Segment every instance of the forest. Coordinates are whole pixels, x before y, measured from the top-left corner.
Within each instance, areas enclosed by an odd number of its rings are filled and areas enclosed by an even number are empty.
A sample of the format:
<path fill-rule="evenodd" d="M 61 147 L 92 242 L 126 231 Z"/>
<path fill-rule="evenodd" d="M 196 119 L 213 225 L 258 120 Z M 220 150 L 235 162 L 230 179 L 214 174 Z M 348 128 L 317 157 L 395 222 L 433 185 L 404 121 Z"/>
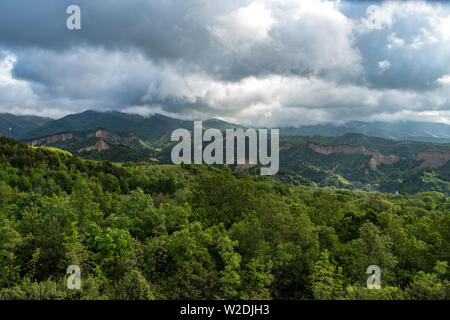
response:
<path fill-rule="evenodd" d="M 420 192 L 415 194 L 370 192 L 284 183 L 272 177 L 255 176 L 228 168 L 200 165 L 164 165 L 145 162 L 120 162 L 85 160 L 54 148 L 32 148 L 12 138 L 0 137 L 0 300 L 26 299 L 100 300 L 258 299 L 291 300 L 311 299 L 326 300 L 385 300 L 450 299 L 450 198 L 441 192 Z M 72 264 L 81 268 L 81 290 L 69 290 L 66 285 L 68 276 L 66 270 Z M 381 269 L 381 289 L 368 289 L 366 268 L 375 264 Z"/>

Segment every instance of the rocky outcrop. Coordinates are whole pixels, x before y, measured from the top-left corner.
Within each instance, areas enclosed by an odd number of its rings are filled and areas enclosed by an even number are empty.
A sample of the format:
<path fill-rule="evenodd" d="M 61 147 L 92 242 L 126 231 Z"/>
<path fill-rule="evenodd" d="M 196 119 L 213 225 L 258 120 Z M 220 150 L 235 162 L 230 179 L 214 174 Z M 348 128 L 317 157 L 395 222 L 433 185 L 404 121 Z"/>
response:
<path fill-rule="evenodd" d="M 341 153 L 347 155 L 359 154 L 370 155 L 371 157 L 370 164 L 372 168 L 376 168 L 378 165 L 383 164 L 391 165 L 399 160 L 399 157 L 394 155 L 385 156 L 378 151 L 372 151 L 368 150 L 363 146 L 336 145 L 332 146 L 327 146 L 317 145 L 310 142 L 309 148 L 318 153 L 325 155 L 329 155 L 335 153 Z"/>
<path fill-rule="evenodd" d="M 311 143 L 310 142 L 309 146 L 312 150 L 318 153 L 325 155 L 329 155 L 335 153 L 342 153 L 346 155 L 349 155 L 362 153 L 366 149 L 362 146 L 354 146 L 342 145 L 326 146 L 318 145 Z"/>
<path fill-rule="evenodd" d="M 95 151 L 93 150 L 100 152 L 106 150 L 110 149 L 109 148 L 108 144 L 103 140 L 99 140 L 95 145 L 79 149 L 78 152 L 82 152 Z"/>
<path fill-rule="evenodd" d="M 89 133 L 86 137 L 92 138 L 92 137 L 105 139 L 106 140 L 113 140 L 120 141 L 121 143 L 126 145 L 138 139 L 135 135 L 121 137 L 106 130 L 97 130 L 97 131 Z"/>
<path fill-rule="evenodd" d="M 108 139 L 114 138 L 115 140 L 117 137 L 117 136 L 105 130 L 98 130 L 94 132 L 88 134 L 88 137 L 92 137 Z"/>
<path fill-rule="evenodd" d="M 55 143 L 62 142 L 69 140 L 74 139 L 74 135 L 71 133 L 61 133 L 63 134 L 59 134 L 40 138 L 36 139 L 32 141 L 28 142 L 28 145 L 33 146 L 39 146 L 55 144 Z"/>
<path fill-rule="evenodd" d="M 423 166 L 434 168 L 437 168 L 442 166 L 446 164 L 450 159 L 450 149 L 445 152 L 435 151 L 427 151 L 429 150 L 420 151 L 417 156 L 417 160 L 420 161 L 425 161 L 420 165 Z"/>
<path fill-rule="evenodd" d="M 380 164 L 382 164 L 391 165 L 400 160 L 399 156 L 391 155 L 386 156 L 382 155 L 379 151 L 371 151 L 365 150 L 363 153 L 367 155 L 372 155 L 372 157 L 370 161 L 371 166 L 374 168 Z"/>

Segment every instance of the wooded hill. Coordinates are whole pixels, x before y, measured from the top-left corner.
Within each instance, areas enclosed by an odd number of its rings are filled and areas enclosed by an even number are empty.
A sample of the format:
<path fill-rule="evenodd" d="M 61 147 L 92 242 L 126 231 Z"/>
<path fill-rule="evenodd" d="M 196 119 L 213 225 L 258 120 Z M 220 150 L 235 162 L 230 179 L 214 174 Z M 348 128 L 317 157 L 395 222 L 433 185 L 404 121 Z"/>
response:
<path fill-rule="evenodd" d="M 15 140 L 2 137 L 0 141 L 0 299 L 448 299 L 450 295 L 450 199 L 440 192 L 425 192 L 414 195 L 390 194 L 287 185 L 271 178 L 200 165 L 159 165 L 127 163 L 120 165 L 105 161 L 88 161 L 54 149 L 30 147 Z M 82 290 L 66 290 L 66 267 L 77 264 L 82 270 Z M 370 265 L 379 265 L 382 276 L 382 290 L 366 289 L 366 268 Z"/>

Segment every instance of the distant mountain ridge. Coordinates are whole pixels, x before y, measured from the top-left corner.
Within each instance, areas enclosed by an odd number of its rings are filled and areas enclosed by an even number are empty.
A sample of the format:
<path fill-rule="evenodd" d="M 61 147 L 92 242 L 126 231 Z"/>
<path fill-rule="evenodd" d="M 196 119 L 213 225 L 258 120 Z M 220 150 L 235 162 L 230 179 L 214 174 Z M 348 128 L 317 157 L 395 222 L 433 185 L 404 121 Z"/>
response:
<path fill-rule="evenodd" d="M 14 135 L 25 141 L 66 132 L 83 132 L 102 129 L 121 135 L 133 134 L 144 140 L 155 140 L 166 134 L 178 128 L 192 128 L 192 121 L 183 120 L 172 118 L 158 114 L 147 117 L 115 111 L 100 112 L 89 110 L 81 113 L 69 115 L 57 120 L 36 122 L 38 125 L 33 125 L 21 135 Z M 388 122 L 372 122 L 350 121 L 344 124 L 321 124 L 296 127 L 280 127 L 280 134 L 291 136 L 315 136 L 336 137 L 351 133 L 358 133 L 367 136 L 396 140 L 404 140 L 439 143 L 450 143 L 450 125 L 442 123 L 404 121 Z M 238 127 L 242 126 L 215 119 L 203 121 L 204 126 L 221 129 Z M 7 131 L 1 133 L 6 135 Z"/>
<path fill-rule="evenodd" d="M 53 119 L 36 116 L 29 115 L 25 116 L 17 116 L 12 114 L 6 113 L 0 113 L 0 135 L 10 136 L 15 138 L 19 138 L 28 132 L 37 128 L 52 120 Z"/>
<path fill-rule="evenodd" d="M 144 140 L 149 141 L 157 140 L 176 129 L 181 128 L 189 128 L 193 126 L 191 121 L 177 119 L 164 116 L 159 114 L 155 114 L 148 117 L 114 111 L 100 112 L 89 110 L 84 112 L 67 116 L 57 120 L 51 121 L 40 127 L 28 132 L 21 137 L 21 140 L 28 141 L 39 138 L 69 132 L 83 132 L 99 130 L 103 129 L 115 134 L 122 135 L 135 135 Z M 212 119 L 202 122 L 206 126 L 221 129 L 230 128 L 239 126 L 216 119 Z"/>
<path fill-rule="evenodd" d="M 405 121 L 387 122 L 372 122 L 350 121 L 342 125 L 334 124 L 326 124 L 310 125 L 298 127 L 289 127 L 281 128 L 281 134 L 285 135 L 300 136 L 340 136 L 349 133 L 360 133 L 369 136 L 395 140 L 405 140 L 440 143 L 450 143 L 450 125 L 441 123 Z"/>

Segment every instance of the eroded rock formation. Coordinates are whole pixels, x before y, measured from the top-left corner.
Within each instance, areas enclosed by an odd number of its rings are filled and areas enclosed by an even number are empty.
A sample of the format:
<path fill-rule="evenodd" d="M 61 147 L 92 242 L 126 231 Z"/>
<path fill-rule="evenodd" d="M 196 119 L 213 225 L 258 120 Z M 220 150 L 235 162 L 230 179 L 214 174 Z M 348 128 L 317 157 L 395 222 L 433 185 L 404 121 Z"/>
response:
<path fill-rule="evenodd" d="M 109 148 L 108 144 L 103 140 L 99 140 L 95 145 L 86 147 L 84 148 L 79 149 L 78 153 L 79 152 L 83 152 L 92 151 L 94 150 L 99 152 L 101 151 L 108 150 Z"/>
<path fill-rule="evenodd" d="M 417 160 L 419 161 L 424 160 L 424 161 L 421 166 L 425 166 L 433 168 L 437 168 L 446 164 L 450 159 L 450 149 L 445 152 L 433 151 L 431 151 L 425 150 L 418 153 Z"/>
<path fill-rule="evenodd" d="M 59 134 L 46 137 L 39 138 L 27 143 L 31 146 L 41 146 L 53 144 L 60 142 L 62 142 L 73 139 L 74 137 L 72 133 L 61 133 L 63 134 Z"/>
<path fill-rule="evenodd" d="M 371 157 L 370 164 L 372 168 L 376 168 L 378 165 L 383 164 L 391 165 L 399 160 L 399 157 L 394 155 L 385 156 L 378 151 L 372 151 L 368 150 L 363 146 L 355 146 L 343 145 L 327 146 L 317 145 L 310 142 L 309 148 L 318 153 L 325 155 L 329 155 L 335 153 L 341 153 L 346 155 L 359 154 L 370 155 Z"/>

